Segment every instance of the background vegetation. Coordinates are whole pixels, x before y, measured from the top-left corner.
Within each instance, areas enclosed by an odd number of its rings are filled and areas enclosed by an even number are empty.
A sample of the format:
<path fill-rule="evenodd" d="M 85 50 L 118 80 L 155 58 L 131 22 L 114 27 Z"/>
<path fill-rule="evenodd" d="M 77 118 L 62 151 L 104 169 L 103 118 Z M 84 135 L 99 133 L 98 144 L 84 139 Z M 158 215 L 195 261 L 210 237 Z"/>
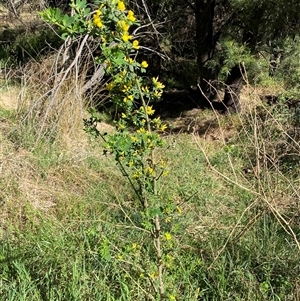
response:
<path fill-rule="evenodd" d="M 167 86 L 162 103 L 154 104 L 169 128 L 163 138 L 167 144 L 161 152 L 170 169 L 169 176 L 164 179 L 161 194 L 181 210 L 162 226 L 175 230 L 172 247 L 174 255 L 167 260 L 168 270 L 166 287 L 168 300 L 300 300 L 299 229 L 299 167 L 300 153 L 299 140 L 300 114 L 298 98 L 299 41 L 298 34 L 298 1 L 182 1 L 178 0 L 152 1 L 128 2 L 142 21 L 139 33 L 141 48 L 138 55 L 149 62 L 149 76 L 158 76 Z M 112 121 L 119 113 L 108 104 L 105 82 L 109 80 L 94 63 L 96 41 L 63 41 L 36 16 L 27 12 L 42 8 L 33 1 L 28 1 L 11 20 L 7 19 L 7 6 L 2 7 L 1 31 L 0 134 L 0 300 L 155 300 L 153 289 L 157 275 L 145 272 L 153 260 L 153 244 L 140 225 L 140 218 L 135 208 L 135 195 L 110 156 L 103 155 L 103 145 L 83 132 L 83 119 L 87 117 L 86 109 L 92 104 L 98 106 L 103 120 L 99 127 L 101 132 L 114 132 Z M 233 110 L 227 110 L 230 103 L 220 102 L 228 92 L 233 92 Z M 70 8 L 64 1 L 44 4 L 59 6 L 67 12 Z M 231 85 L 243 82 L 241 94 Z M 230 77 L 238 68 L 236 82 L 230 81 Z M 241 113 L 229 115 L 219 113 L 237 110 Z M 202 109 L 207 103 L 216 109 Z M 94 73 L 99 80 L 94 84 Z"/>

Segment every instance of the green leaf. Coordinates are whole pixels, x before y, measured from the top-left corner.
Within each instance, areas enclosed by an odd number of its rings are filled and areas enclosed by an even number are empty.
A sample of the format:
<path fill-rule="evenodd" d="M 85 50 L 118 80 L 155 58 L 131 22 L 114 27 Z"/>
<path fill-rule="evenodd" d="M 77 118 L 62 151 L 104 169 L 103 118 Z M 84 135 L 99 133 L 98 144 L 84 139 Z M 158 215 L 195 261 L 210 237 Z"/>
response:
<path fill-rule="evenodd" d="M 66 27 L 71 27 L 71 26 L 74 22 L 74 18 L 67 15 L 64 15 L 62 20 L 62 24 Z"/>
<path fill-rule="evenodd" d="M 77 0 L 75 4 L 78 9 L 82 9 L 86 7 L 87 3 L 86 0 Z"/>

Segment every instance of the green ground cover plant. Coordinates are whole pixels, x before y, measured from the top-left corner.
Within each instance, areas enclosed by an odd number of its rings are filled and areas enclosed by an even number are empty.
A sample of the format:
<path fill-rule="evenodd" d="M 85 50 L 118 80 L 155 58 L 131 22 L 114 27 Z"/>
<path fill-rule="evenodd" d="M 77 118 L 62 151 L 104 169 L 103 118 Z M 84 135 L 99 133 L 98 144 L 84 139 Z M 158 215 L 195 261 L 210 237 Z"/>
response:
<path fill-rule="evenodd" d="M 1 162 L 1 169 L 6 164 L 6 171 L 1 173 L 1 287 L 0 296 L 4 300 L 155 300 L 152 283 L 147 276 L 147 268 L 155 262 L 155 254 L 151 236 L 142 226 L 143 219 L 136 209 L 136 197 L 129 183 L 115 167 L 114 158 L 110 156 L 99 156 L 103 148 L 98 141 L 90 141 L 91 153 L 72 154 L 67 152 L 62 157 L 62 149 L 47 140 L 39 145 L 28 141 L 16 140 L 20 135 L 11 140 L 9 133 L 2 127 L 9 122 L 16 124 L 13 114 L 1 111 L 1 156 L 6 159 Z M 297 300 L 299 277 L 298 249 L 294 237 L 286 232 L 287 228 L 265 202 L 255 194 L 240 187 L 245 186 L 252 190 L 259 182 L 253 172 L 244 176 L 243 167 L 252 162 L 241 155 L 253 145 L 244 137 L 238 141 L 233 137 L 225 145 L 219 141 L 211 142 L 196 136 L 197 141 L 190 135 L 183 134 L 164 138 L 170 147 L 164 150 L 164 157 L 170 167 L 170 174 L 162 180 L 163 197 L 176 201 L 183 212 L 174 216 L 172 222 L 162 220 L 162 226 L 165 230 L 174 222 L 172 258 L 167 258 L 167 288 L 173 287 L 172 296 L 179 300 Z M 297 203 L 292 203 L 297 186 L 287 189 L 287 181 L 279 185 L 271 181 L 274 170 L 270 169 L 261 174 L 260 181 L 266 183 L 264 195 L 270 197 L 282 193 L 282 204 L 277 204 L 276 210 L 284 216 L 297 237 Z M 217 170 L 228 177 L 238 180 L 237 184 L 227 181 L 212 170 L 206 160 L 206 155 Z M 229 159 L 234 162 L 235 170 L 228 169 Z M 48 164 L 39 165 L 41 160 L 49 160 Z M 48 149 L 48 156 L 44 157 L 43 149 Z M 205 153 L 199 148 L 199 142 Z M 21 130 L 26 133 L 26 126 Z"/>

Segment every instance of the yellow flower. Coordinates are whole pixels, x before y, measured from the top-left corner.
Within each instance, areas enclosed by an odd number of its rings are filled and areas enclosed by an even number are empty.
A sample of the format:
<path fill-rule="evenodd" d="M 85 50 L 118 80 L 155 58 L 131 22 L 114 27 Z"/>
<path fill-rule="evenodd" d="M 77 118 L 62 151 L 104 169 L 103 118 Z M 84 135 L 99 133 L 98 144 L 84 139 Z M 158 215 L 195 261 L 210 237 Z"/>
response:
<path fill-rule="evenodd" d="M 139 43 L 137 40 L 134 40 L 132 44 L 132 47 L 137 50 L 138 49 L 140 48 Z"/>
<path fill-rule="evenodd" d="M 125 71 L 124 69 L 121 73 L 120 71 L 120 76 L 121 78 L 124 77 L 127 73 L 126 69 Z"/>
<path fill-rule="evenodd" d="M 128 167 L 134 166 L 133 165 L 133 161 L 129 161 L 131 162 L 128 162 Z"/>
<path fill-rule="evenodd" d="M 164 132 L 166 130 L 167 126 L 166 124 L 162 124 L 160 130 Z"/>
<path fill-rule="evenodd" d="M 129 95 L 128 98 L 130 101 L 133 101 L 134 97 L 133 95 Z"/>
<path fill-rule="evenodd" d="M 129 29 L 130 25 L 125 22 L 127 21 L 123 20 L 119 20 L 121 21 L 118 21 L 118 26 L 123 30 L 121 31 L 127 32 Z"/>
<path fill-rule="evenodd" d="M 146 111 L 148 116 L 149 115 L 153 115 L 155 111 L 155 110 L 152 109 L 152 106 L 147 106 Z"/>
<path fill-rule="evenodd" d="M 100 28 L 103 27 L 103 22 L 102 24 L 101 20 L 99 16 L 95 14 L 93 17 L 93 23 L 96 27 Z"/>
<path fill-rule="evenodd" d="M 176 297 L 173 295 L 169 295 L 169 300 L 174 301 L 176 301 Z"/>
<path fill-rule="evenodd" d="M 138 138 L 134 136 L 132 136 L 130 137 L 133 142 L 137 142 L 138 140 Z"/>
<path fill-rule="evenodd" d="M 137 243 L 133 243 L 132 246 L 132 250 L 136 250 L 140 247 L 139 246 Z"/>
<path fill-rule="evenodd" d="M 150 278 L 153 279 L 154 279 L 158 277 L 158 273 L 156 272 L 149 274 Z"/>
<path fill-rule="evenodd" d="M 122 115 L 122 118 L 126 118 L 127 117 L 125 113 L 122 113 L 121 117 Z"/>
<path fill-rule="evenodd" d="M 176 208 L 179 214 L 183 213 L 182 212 L 182 209 L 178 206 L 176 206 Z"/>
<path fill-rule="evenodd" d="M 131 58 L 126 58 L 125 56 L 124 61 L 125 61 L 129 63 L 130 64 L 134 63 L 134 60 Z"/>
<path fill-rule="evenodd" d="M 146 93 L 149 93 L 149 89 L 148 86 L 144 86 L 146 87 L 142 87 L 141 90 Z"/>
<path fill-rule="evenodd" d="M 141 128 L 136 131 L 136 132 L 140 134 L 143 133 L 145 133 L 145 129 L 143 128 Z"/>
<path fill-rule="evenodd" d="M 166 257 L 166 265 L 169 269 L 171 267 L 174 261 L 174 257 L 170 256 L 172 255 L 167 254 Z"/>
<path fill-rule="evenodd" d="M 122 260 L 123 258 L 124 257 L 120 254 L 117 255 L 119 256 L 117 256 L 119 260 Z"/>
<path fill-rule="evenodd" d="M 171 222 L 172 218 L 171 217 L 167 217 L 165 220 L 166 224 L 167 223 Z"/>
<path fill-rule="evenodd" d="M 114 82 L 111 82 L 107 84 L 106 87 L 108 91 L 111 91 L 114 87 Z"/>
<path fill-rule="evenodd" d="M 148 174 L 152 176 L 153 176 L 155 172 L 154 173 L 154 169 L 150 167 L 146 167 L 145 170 L 146 174 Z"/>
<path fill-rule="evenodd" d="M 122 40 L 125 42 L 127 42 L 133 37 L 127 33 L 129 32 L 125 32 L 122 36 Z"/>
<path fill-rule="evenodd" d="M 136 172 L 133 176 L 133 179 L 136 179 L 140 177 L 140 172 Z"/>
<path fill-rule="evenodd" d="M 162 92 L 157 90 L 155 90 L 154 95 L 158 98 L 160 98 L 162 96 Z"/>
<path fill-rule="evenodd" d="M 163 174 L 163 176 L 167 176 L 169 173 L 169 171 L 164 171 Z"/>
<path fill-rule="evenodd" d="M 141 66 L 143 68 L 147 68 L 148 67 L 148 63 L 146 61 L 142 61 Z"/>
<path fill-rule="evenodd" d="M 118 2 L 117 6 L 119 10 L 124 11 L 126 9 L 125 6 L 125 5 L 123 1 L 118 1 Z"/>
<path fill-rule="evenodd" d="M 128 12 L 127 19 L 133 22 L 137 19 L 136 18 L 134 15 L 134 12 L 130 10 Z"/>
<path fill-rule="evenodd" d="M 130 86 L 124 85 L 123 88 L 122 92 L 126 93 L 127 92 L 130 90 Z"/>
<path fill-rule="evenodd" d="M 164 235 L 165 239 L 168 241 L 172 239 L 172 235 L 168 232 L 167 231 Z"/>
<path fill-rule="evenodd" d="M 100 16 L 102 14 L 101 9 L 100 11 L 99 9 L 95 11 L 95 15 Z"/>
<path fill-rule="evenodd" d="M 152 80 L 155 87 L 159 89 L 163 89 L 165 87 L 162 83 L 158 81 L 158 77 L 156 78 L 153 77 Z"/>

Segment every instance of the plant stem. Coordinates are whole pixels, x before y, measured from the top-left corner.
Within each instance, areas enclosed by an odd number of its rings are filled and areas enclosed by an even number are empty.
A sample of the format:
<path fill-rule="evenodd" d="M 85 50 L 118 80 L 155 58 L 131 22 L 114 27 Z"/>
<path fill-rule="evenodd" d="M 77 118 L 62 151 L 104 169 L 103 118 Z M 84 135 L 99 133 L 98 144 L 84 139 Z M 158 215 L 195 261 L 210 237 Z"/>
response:
<path fill-rule="evenodd" d="M 165 291 L 163 277 L 163 267 L 162 256 L 161 235 L 161 231 L 159 215 L 157 214 L 154 219 L 154 228 L 155 228 L 153 236 L 154 240 L 154 244 L 156 249 L 157 261 L 158 276 L 159 282 L 159 291 L 161 299 L 162 300 L 166 299 L 165 298 Z M 139 90 L 139 94 L 140 94 L 146 117 L 147 130 L 151 135 L 151 131 L 152 133 L 150 120 L 147 111 L 147 105 L 143 96 L 138 80 L 136 78 L 136 83 Z M 157 186 L 157 178 L 153 176 L 153 180 L 152 184 L 154 197 L 158 195 Z M 155 166 L 154 161 L 155 163 L 155 157 L 154 152 L 152 149 L 150 154 L 151 158 L 151 168 L 155 169 L 154 168 Z"/>
<path fill-rule="evenodd" d="M 164 300 L 165 292 L 163 278 L 163 268 L 162 257 L 161 238 L 161 232 L 159 216 L 157 215 L 156 215 L 154 220 L 155 230 L 154 234 L 156 253 L 157 251 L 157 264 L 158 272 L 159 286 L 159 290 L 161 298 L 161 300 Z"/>

